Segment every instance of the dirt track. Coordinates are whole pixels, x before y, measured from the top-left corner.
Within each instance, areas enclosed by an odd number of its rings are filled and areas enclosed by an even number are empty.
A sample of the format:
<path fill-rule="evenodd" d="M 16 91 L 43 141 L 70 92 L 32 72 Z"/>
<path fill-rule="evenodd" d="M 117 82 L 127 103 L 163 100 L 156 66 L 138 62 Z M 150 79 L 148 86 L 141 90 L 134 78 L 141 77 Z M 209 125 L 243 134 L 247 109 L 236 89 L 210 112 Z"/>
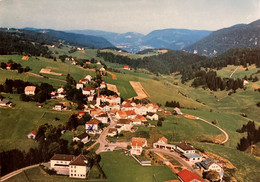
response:
<path fill-rule="evenodd" d="M 108 71 L 106 72 L 111 75 L 113 80 L 117 80 L 117 79 L 116 75 Z"/>

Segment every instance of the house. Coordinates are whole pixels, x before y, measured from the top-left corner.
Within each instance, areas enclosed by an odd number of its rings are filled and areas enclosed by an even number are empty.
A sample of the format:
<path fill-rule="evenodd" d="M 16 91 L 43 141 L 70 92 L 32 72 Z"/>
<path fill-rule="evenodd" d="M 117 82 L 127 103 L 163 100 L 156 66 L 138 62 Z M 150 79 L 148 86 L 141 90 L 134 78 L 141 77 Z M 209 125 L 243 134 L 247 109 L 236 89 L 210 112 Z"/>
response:
<path fill-rule="evenodd" d="M 120 119 L 117 121 L 116 128 L 118 128 L 118 132 L 120 133 L 122 131 L 130 131 L 132 127 L 132 124 L 130 120 L 128 119 Z"/>
<path fill-rule="evenodd" d="M 117 135 L 118 133 L 117 129 L 115 128 L 109 128 L 108 132 L 108 136 L 113 137 Z"/>
<path fill-rule="evenodd" d="M 125 112 L 127 116 L 127 119 L 134 119 L 136 116 L 136 114 L 134 110 L 129 110 L 125 111 Z"/>
<path fill-rule="evenodd" d="M 182 115 L 183 114 L 179 108 L 175 107 L 173 110 L 173 112 L 177 115 Z"/>
<path fill-rule="evenodd" d="M 74 136 L 72 140 L 74 141 L 72 142 L 76 142 L 80 141 L 85 144 L 89 141 L 89 135 L 86 133 L 82 133 L 82 134 L 75 136 Z"/>
<path fill-rule="evenodd" d="M 86 133 L 94 133 L 95 134 L 99 129 L 99 124 L 101 121 L 95 118 L 93 119 L 92 119 L 85 124 Z"/>
<path fill-rule="evenodd" d="M 123 119 L 127 118 L 127 115 L 125 111 L 117 111 L 115 117 L 118 119 Z"/>
<path fill-rule="evenodd" d="M 60 111 L 64 109 L 65 108 L 63 104 L 61 103 L 55 103 L 54 110 Z"/>
<path fill-rule="evenodd" d="M 157 142 L 158 143 L 167 144 L 167 140 L 164 136 L 160 138 L 159 139 Z"/>
<path fill-rule="evenodd" d="M 57 174 L 63 174 L 68 175 L 69 173 L 69 166 L 70 162 L 76 157 L 74 155 L 60 154 L 54 154 L 54 155 L 50 160 L 50 168 L 55 169 L 57 172 Z"/>
<path fill-rule="evenodd" d="M 139 114 L 138 115 L 137 114 L 135 118 L 138 119 L 140 119 L 142 123 L 143 122 L 147 122 L 147 119 L 143 116 Z"/>
<path fill-rule="evenodd" d="M 80 80 L 79 79 L 79 83 L 86 84 L 90 81 L 89 80 L 84 78 Z"/>
<path fill-rule="evenodd" d="M 84 78 L 87 79 L 89 81 L 93 80 L 92 79 L 92 76 L 90 75 L 88 75 Z"/>
<path fill-rule="evenodd" d="M 41 108 L 44 106 L 41 104 L 36 104 L 36 107 Z"/>
<path fill-rule="evenodd" d="M 87 95 L 87 100 L 91 102 L 94 100 L 94 95 L 89 95 L 88 97 Z"/>
<path fill-rule="evenodd" d="M 115 110 L 119 111 L 120 109 L 120 105 L 119 105 L 115 103 L 111 103 L 109 104 L 110 110 Z"/>
<path fill-rule="evenodd" d="M 125 105 L 124 103 L 121 110 L 127 111 L 128 110 L 135 110 L 135 106 L 134 108 L 133 106 L 130 102 L 126 102 Z"/>
<path fill-rule="evenodd" d="M 100 84 L 100 88 L 102 89 L 106 88 L 106 84 L 107 83 L 103 82 L 101 83 Z"/>
<path fill-rule="evenodd" d="M 87 158 L 83 155 L 79 155 L 69 163 L 69 177 L 74 178 L 82 178 L 82 179 L 86 178 L 87 174 L 90 169 L 90 166 Z"/>
<path fill-rule="evenodd" d="M 37 134 L 37 132 L 35 131 L 31 131 L 31 132 L 27 134 L 27 137 L 30 139 L 35 139 L 35 138 Z"/>
<path fill-rule="evenodd" d="M 147 107 L 146 109 L 145 105 L 137 104 L 135 107 L 135 112 L 140 115 L 146 115 L 147 113 Z"/>
<path fill-rule="evenodd" d="M 217 163 L 214 159 L 210 158 L 207 158 L 206 160 L 199 162 L 201 163 L 196 163 L 196 165 L 197 165 L 202 169 L 204 170 L 202 171 L 209 171 L 211 170 L 216 171 L 221 175 L 219 176 L 223 177 L 223 170 L 222 165 Z"/>
<path fill-rule="evenodd" d="M 98 106 L 101 110 L 106 112 L 110 111 L 110 108 L 108 104 L 107 106 L 104 102 L 103 104 L 101 104 Z"/>
<path fill-rule="evenodd" d="M 183 169 L 183 170 L 178 173 L 177 172 L 178 177 L 181 182 L 203 182 L 203 181 L 199 176 L 192 172 L 186 169 Z"/>
<path fill-rule="evenodd" d="M 147 142 L 146 138 L 133 137 L 131 141 L 131 148 L 130 153 L 133 155 L 141 155 L 143 148 L 143 147 L 147 146 Z"/>
<path fill-rule="evenodd" d="M 10 101 L 4 98 L 5 99 L 0 99 L 0 106 L 8 106 L 12 103 Z"/>
<path fill-rule="evenodd" d="M 128 66 L 124 66 L 123 69 L 128 70 L 130 70 L 130 67 Z"/>
<path fill-rule="evenodd" d="M 6 63 L 6 69 L 10 70 L 11 68 L 11 63 Z"/>
<path fill-rule="evenodd" d="M 247 80 L 243 79 L 243 86 L 244 86 L 249 83 Z"/>
<path fill-rule="evenodd" d="M 77 89 L 83 89 L 84 86 L 83 83 L 77 83 L 76 86 Z"/>
<path fill-rule="evenodd" d="M 146 118 L 150 120 L 158 120 L 159 118 L 157 114 L 155 113 L 148 112 Z"/>
<path fill-rule="evenodd" d="M 103 123 L 105 124 L 108 123 L 108 116 L 105 112 L 105 114 L 103 113 L 97 116 L 94 117 L 99 120 Z"/>
<path fill-rule="evenodd" d="M 88 88 L 83 88 L 82 93 L 84 95 L 93 95 L 95 93 L 95 89 L 91 87 L 86 87 Z"/>
<path fill-rule="evenodd" d="M 99 71 L 100 71 L 100 75 L 104 75 L 105 73 L 105 68 L 103 67 L 101 67 Z"/>
<path fill-rule="evenodd" d="M 177 150 L 178 151 L 183 154 L 195 153 L 195 149 L 189 144 L 185 142 L 180 142 L 182 143 L 177 144 L 176 148 Z"/>
<path fill-rule="evenodd" d="M 103 114 L 104 114 L 106 113 L 98 108 L 95 108 L 90 111 L 90 115 L 93 117 Z"/>
<path fill-rule="evenodd" d="M 164 137 L 163 137 L 159 138 L 159 140 L 155 143 L 153 143 L 153 148 L 158 148 L 167 150 L 174 151 L 174 150 L 176 147 L 177 146 L 173 145 L 167 143 L 167 139 Z"/>
<path fill-rule="evenodd" d="M 57 91 L 58 94 L 63 93 L 64 93 L 64 88 L 62 87 L 60 88 L 58 88 Z"/>
<path fill-rule="evenodd" d="M 101 62 L 99 61 L 98 60 L 96 64 L 101 65 Z"/>
<path fill-rule="evenodd" d="M 131 120 L 134 126 L 135 125 L 141 125 L 142 123 L 141 119 L 139 119 L 133 118 L 135 119 L 131 119 Z"/>
<path fill-rule="evenodd" d="M 195 164 L 195 163 L 200 162 L 201 162 L 202 158 L 201 156 L 196 153 L 183 153 L 185 154 L 181 154 L 186 158 L 186 161 L 188 161 Z"/>
<path fill-rule="evenodd" d="M 90 61 L 86 61 L 86 64 L 89 65 L 92 63 Z"/>
<path fill-rule="evenodd" d="M 78 111 L 78 116 L 81 118 L 85 113 L 85 111 Z"/>
<path fill-rule="evenodd" d="M 26 86 L 24 90 L 26 95 L 35 95 L 36 86 Z"/>

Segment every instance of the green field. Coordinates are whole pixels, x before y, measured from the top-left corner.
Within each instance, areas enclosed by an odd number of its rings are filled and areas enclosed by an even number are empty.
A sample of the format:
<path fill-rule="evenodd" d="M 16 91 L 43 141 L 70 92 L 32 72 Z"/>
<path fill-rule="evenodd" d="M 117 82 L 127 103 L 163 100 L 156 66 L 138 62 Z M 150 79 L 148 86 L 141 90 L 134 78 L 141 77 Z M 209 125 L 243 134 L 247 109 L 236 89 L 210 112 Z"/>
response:
<path fill-rule="evenodd" d="M 176 177 L 167 166 L 151 166 L 143 167 L 136 162 L 133 158 L 124 154 L 120 152 L 107 152 L 105 153 L 101 153 L 101 160 L 100 165 L 104 171 L 107 176 L 108 180 L 109 181 L 114 182 L 118 181 L 131 182 L 140 182 L 138 181 L 147 182 L 145 181 L 150 182 L 154 180 L 154 178 L 158 181 L 165 181 L 174 179 L 178 179 Z"/>

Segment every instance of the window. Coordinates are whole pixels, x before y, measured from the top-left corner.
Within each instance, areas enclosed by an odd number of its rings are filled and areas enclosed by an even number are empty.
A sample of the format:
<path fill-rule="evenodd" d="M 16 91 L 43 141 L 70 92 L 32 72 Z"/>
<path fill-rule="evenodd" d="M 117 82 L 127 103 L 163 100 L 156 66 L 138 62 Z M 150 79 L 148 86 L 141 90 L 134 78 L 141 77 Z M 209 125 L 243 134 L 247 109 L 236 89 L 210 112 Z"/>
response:
<path fill-rule="evenodd" d="M 76 176 L 76 174 L 73 175 Z"/>
<path fill-rule="evenodd" d="M 76 170 L 73 171 L 76 172 Z"/>
<path fill-rule="evenodd" d="M 73 170 L 70 171 L 73 172 Z"/>

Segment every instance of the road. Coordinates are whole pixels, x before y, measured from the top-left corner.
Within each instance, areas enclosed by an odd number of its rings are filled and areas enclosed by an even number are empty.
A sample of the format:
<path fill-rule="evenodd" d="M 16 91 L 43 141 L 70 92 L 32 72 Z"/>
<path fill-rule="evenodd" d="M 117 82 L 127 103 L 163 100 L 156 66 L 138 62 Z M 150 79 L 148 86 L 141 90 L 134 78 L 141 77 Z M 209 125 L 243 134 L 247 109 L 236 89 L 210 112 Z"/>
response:
<path fill-rule="evenodd" d="M 159 153 L 167 155 L 173 158 L 177 161 L 185 168 L 193 172 L 199 176 L 201 177 L 201 174 L 197 172 L 197 171 L 193 169 L 192 164 L 186 161 L 182 158 L 179 156 L 181 155 L 176 152 L 172 152 L 168 150 L 163 149 L 153 148 L 154 149 L 150 149 L 148 150 L 156 153 Z"/>
<path fill-rule="evenodd" d="M 25 167 L 12 172 L 0 178 L 0 180 L 1 182 L 6 180 L 24 171 L 28 169 L 36 167 L 40 165 L 41 164 L 36 164 L 34 165 Z"/>

